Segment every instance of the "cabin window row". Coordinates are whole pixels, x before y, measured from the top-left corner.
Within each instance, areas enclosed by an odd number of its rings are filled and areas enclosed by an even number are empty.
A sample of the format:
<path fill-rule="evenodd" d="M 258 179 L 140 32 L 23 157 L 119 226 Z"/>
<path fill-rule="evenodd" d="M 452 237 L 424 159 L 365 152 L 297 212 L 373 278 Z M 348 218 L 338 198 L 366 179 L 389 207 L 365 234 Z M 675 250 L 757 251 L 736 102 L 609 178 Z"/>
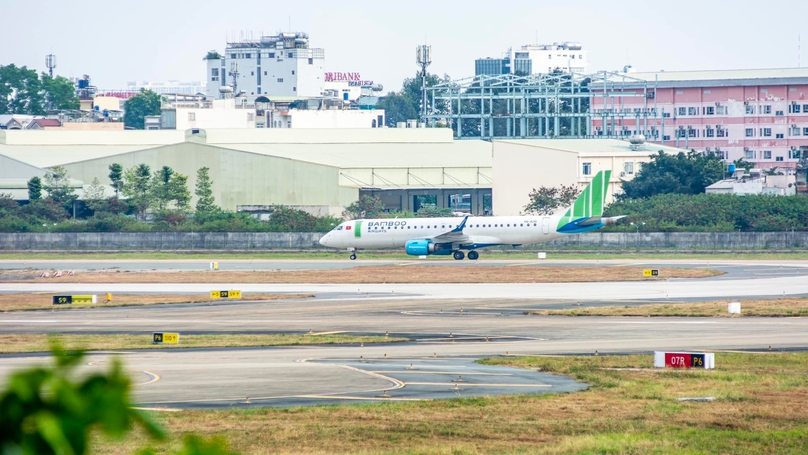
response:
<path fill-rule="evenodd" d="M 515 222 L 513 224 L 481 224 L 483 225 L 477 224 L 466 226 L 469 228 L 512 227 L 531 227 L 531 223 L 521 223 L 517 226 Z M 427 229 L 438 228 L 438 225 L 427 225 L 425 226 L 406 226 L 406 230 L 407 229 Z M 456 226 L 450 225 L 441 225 L 440 227 L 444 229 L 448 228 L 451 229 Z M 378 230 L 384 226 L 374 226 L 370 228 Z M 532 225 L 533 227 L 537 227 L 537 223 L 533 222 Z M 394 226 L 393 229 L 398 229 L 399 226 Z M 405 227 L 401 226 L 402 231 Z"/>

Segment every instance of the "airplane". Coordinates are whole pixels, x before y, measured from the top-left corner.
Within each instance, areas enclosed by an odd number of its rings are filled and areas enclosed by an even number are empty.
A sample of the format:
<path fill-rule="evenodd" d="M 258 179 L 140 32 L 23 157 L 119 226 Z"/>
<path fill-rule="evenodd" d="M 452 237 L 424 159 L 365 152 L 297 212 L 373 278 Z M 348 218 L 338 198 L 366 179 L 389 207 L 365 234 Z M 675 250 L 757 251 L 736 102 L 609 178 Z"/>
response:
<path fill-rule="evenodd" d="M 346 248 L 351 252 L 350 259 L 355 260 L 357 251 L 361 248 L 377 249 L 403 247 L 408 255 L 418 256 L 439 255 L 452 255 L 455 260 L 462 260 L 467 256 L 469 260 L 477 260 L 480 254 L 475 250 L 486 247 L 508 245 L 514 247 L 545 242 L 568 235 L 592 231 L 615 223 L 624 216 L 602 217 L 611 171 L 599 171 L 573 204 L 560 215 L 542 216 L 496 216 L 480 217 L 472 216 L 441 218 L 364 219 L 346 221 L 324 235 L 319 242 L 323 247 Z"/>

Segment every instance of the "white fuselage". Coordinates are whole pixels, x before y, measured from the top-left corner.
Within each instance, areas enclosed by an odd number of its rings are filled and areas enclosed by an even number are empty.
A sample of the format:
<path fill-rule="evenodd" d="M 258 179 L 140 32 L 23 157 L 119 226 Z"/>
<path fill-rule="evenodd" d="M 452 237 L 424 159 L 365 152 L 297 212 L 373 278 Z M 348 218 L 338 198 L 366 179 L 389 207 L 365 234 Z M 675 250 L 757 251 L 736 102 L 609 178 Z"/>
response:
<path fill-rule="evenodd" d="M 325 246 L 339 248 L 387 248 L 404 247 L 409 240 L 428 239 L 453 230 L 463 221 L 463 217 L 450 217 L 446 218 L 408 218 L 355 220 L 344 222 L 337 228 L 326 234 L 319 242 Z M 470 238 L 470 243 L 479 247 L 494 245 L 519 245 L 546 242 L 566 235 L 556 231 L 561 216 L 512 216 L 510 217 L 469 217 L 462 232 Z"/>

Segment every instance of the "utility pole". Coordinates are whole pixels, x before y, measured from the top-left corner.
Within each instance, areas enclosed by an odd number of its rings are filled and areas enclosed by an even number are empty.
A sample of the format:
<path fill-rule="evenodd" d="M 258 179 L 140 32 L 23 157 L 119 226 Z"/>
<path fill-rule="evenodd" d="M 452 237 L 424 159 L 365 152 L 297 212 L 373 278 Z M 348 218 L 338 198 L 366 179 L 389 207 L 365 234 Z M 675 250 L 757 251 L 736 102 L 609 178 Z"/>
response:
<path fill-rule="evenodd" d="M 422 87 L 421 118 L 421 122 L 426 126 L 427 108 L 427 98 L 426 87 L 427 67 L 432 63 L 431 46 L 427 45 L 420 45 L 417 49 L 417 55 L 416 62 L 421 67 Z"/>

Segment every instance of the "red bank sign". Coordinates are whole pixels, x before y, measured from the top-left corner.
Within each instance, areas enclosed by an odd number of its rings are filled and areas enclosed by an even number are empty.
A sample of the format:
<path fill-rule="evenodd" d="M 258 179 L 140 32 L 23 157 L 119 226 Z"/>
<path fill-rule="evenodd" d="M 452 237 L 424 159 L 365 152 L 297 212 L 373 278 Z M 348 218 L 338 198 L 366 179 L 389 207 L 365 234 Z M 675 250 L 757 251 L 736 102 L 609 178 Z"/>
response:
<path fill-rule="evenodd" d="M 369 86 L 373 84 L 373 81 L 366 81 L 362 80 L 360 73 L 329 72 L 326 72 L 324 76 L 325 78 L 325 82 L 348 82 L 349 86 Z"/>

